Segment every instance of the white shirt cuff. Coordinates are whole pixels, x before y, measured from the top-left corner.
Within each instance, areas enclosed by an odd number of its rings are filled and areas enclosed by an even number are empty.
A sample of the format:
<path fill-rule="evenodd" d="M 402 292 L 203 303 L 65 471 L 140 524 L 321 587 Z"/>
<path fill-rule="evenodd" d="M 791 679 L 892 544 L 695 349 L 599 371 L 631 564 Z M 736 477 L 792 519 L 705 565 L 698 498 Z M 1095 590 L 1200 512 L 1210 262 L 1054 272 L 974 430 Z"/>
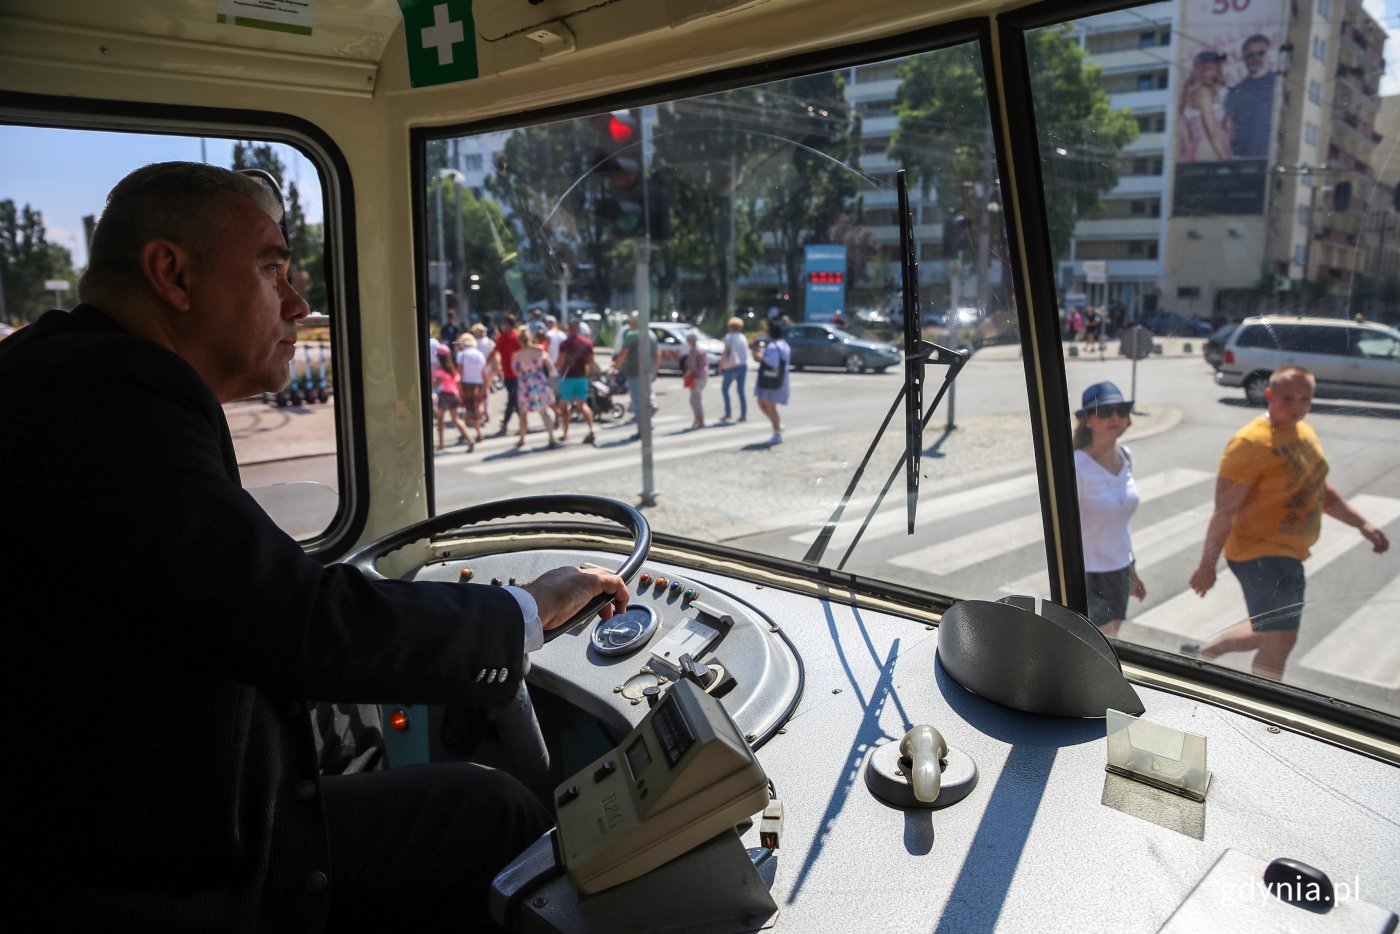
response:
<path fill-rule="evenodd" d="M 506 586 L 502 588 L 512 595 L 519 605 L 524 623 L 523 634 L 523 649 L 526 654 L 543 647 L 543 633 L 542 624 L 535 599 L 525 590 L 516 586 Z"/>

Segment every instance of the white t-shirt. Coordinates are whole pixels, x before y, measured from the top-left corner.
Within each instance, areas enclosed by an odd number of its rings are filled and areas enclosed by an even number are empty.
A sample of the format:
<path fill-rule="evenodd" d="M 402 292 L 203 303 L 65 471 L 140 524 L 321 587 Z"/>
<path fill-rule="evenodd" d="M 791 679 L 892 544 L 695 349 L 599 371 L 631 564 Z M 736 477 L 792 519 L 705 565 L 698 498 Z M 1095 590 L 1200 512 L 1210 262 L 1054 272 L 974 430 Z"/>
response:
<path fill-rule="evenodd" d="M 1118 474 L 1110 473 L 1082 448 L 1074 452 L 1085 565 L 1086 571 L 1100 573 L 1121 570 L 1134 561 L 1128 523 L 1140 503 L 1140 496 L 1133 477 L 1131 455 L 1126 447 L 1118 447 L 1124 464 Z"/>
<path fill-rule="evenodd" d="M 548 343 L 546 354 L 550 362 L 557 365 L 561 344 L 567 339 L 567 333 L 560 329 L 554 329 L 546 332 Z"/>
<path fill-rule="evenodd" d="M 739 366 L 747 366 L 749 346 L 742 332 L 727 332 L 723 339 L 725 350 L 720 363 L 721 369 L 729 369 Z"/>
<path fill-rule="evenodd" d="M 488 337 L 483 336 L 477 338 L 477 348 L 485 359 L 489 361 L 491 355 L 495 349 L 495 341 Z"/>
<path fill-rule="evenodd" d="M 485 365 L 485 359 L 478 347 L 466 347 L 458 354 L 457 361 L 459 369 L 459 382 L 466 384 L 479 384 L 483 382 L 483 372 Z"/>

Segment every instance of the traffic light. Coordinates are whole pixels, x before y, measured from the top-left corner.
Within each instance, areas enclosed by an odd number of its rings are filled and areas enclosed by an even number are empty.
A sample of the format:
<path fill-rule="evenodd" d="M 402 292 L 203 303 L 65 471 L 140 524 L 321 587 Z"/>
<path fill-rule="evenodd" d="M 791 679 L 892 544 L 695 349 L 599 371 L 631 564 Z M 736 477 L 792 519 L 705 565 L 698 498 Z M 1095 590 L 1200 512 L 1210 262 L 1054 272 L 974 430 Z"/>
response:
<path fill-rule="evenodd" d="M 601 180 L 595 211 L 620 237 L 645 235 L 645 190 L 640 123 L 634 110 L 618 110 L 590 118 L 596 134 L 597 151 L 593 160 L 593 171 Z"/>

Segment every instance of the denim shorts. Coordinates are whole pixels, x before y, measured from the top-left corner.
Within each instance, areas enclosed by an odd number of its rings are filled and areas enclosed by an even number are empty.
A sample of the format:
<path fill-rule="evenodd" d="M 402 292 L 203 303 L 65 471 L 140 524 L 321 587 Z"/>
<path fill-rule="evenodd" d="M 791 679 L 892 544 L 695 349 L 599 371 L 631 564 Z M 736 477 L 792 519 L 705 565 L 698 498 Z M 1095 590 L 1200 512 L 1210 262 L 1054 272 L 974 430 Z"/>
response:
<path fill-rule="evenodd" d="M 1086 572 L 1086 587 L 1088 594 L 1088 615 L 1091 622 L 1098 626 L 1103 626 L 1115 620 L 1120 620 L 1125 618 L 1131 587 L 1131 565 L 1114 571 L 1104 572 Z"/>
<path fill-rule="evenodd" d="M 1295 558 L 1279 556 L 1267 556 L 1245 561 L 1228 561 L 1229 567 L 1240 582 L 1251 619 L 1251 629 L 1256 632 L 1297 630 L 1300 626 L 1305 592 L 1305 579 L 1303 562 Z"/>

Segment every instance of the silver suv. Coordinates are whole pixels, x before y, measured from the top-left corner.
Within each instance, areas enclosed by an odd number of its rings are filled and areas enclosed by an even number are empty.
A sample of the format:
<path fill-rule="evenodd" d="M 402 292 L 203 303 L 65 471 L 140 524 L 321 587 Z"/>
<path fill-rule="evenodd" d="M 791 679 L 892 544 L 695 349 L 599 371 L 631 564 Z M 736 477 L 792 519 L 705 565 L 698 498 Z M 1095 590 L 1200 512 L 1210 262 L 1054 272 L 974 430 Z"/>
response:
<path fill-rule="evenodd" d="M 1263 405 L 1270 374 L 1283 366 L 1296 365 L 1308 369 L 1316 376 L 1316 396 L 1400 402 L 1400 331 L 1387 326 L 1344 319 L 1270 316 L 1246 318 L 1227 340 L 1215 381 L 1222 386 L 1243 387 L 1248 401 Z"/>

